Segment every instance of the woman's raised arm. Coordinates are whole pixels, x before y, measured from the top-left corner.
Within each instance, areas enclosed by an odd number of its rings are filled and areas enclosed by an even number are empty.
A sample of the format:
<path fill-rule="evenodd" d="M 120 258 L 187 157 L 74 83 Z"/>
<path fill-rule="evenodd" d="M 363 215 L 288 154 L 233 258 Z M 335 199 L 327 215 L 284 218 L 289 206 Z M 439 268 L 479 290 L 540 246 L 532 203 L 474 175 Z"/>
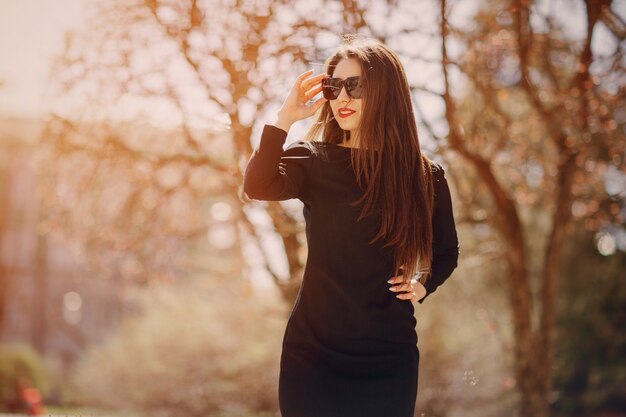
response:
<path fill-rule="evenodd" d="M 287 131 L 270 124 L 265 124 L 258 148 L 254 150 L 248 162 L 244 175 L 243 190 L 248 197 L 256 200 L 277 201 L 295 198 L 303 199 L 306 191 L 307 180 L 312 162 L 311 145 L 304 141 L 296 141 L 283 150 L 283 146 L 287 137 Z"/>
<path fill-rule="evenodd" d="M 243 191 L 250 199 L 276 201 L 297 198 L 303 199 L 306 188 L 306 180 L 312 161 L 311 145 L 304 141 L 294 142 L 283 151 L 283 147 L 290 127 L 294 122 L 309 117 L 322 106 L 326 99 L 322 97 L 316 100 L 311 104 L 307 104 L 314 96 L 322 90 L 321 81 L 328 76 L 324 73 L 309 77 L 312 70 L 308 70 L 298 76 L 292 86 L 289 93 L 278 112 L 275 123 L 265 125 L 262 133 L 259 148 L 254 150 L 248 162 L 244 176 Z"/>

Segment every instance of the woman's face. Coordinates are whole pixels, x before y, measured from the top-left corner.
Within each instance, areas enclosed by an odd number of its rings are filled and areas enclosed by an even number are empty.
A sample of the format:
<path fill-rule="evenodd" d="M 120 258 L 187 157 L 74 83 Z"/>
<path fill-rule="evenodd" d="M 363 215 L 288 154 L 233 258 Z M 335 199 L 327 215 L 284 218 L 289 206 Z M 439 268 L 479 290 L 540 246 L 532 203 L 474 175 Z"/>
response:
<path fill-rule="evenodd" d="M 351 138 L 354 139 L 360 124 L 362 104 L 363 98 L 356 99 L 349 97 L 344 86 L 343 86 L 338 98 L 334 100 L 330 100 L 330 104 L 333 114 L 339 125 L 344 130 L 351 131 Z M 341 59 L 338 63 L 332 76 L 334 78 L 339 78 L 344 79 L 355 76 L 361 76 L 361 68 L 358 61 L 352 57 L 348 59 Z M 347 113 L 344 118 L 339 110 L 343 108 L 350 109 L 355 112 Z"/>

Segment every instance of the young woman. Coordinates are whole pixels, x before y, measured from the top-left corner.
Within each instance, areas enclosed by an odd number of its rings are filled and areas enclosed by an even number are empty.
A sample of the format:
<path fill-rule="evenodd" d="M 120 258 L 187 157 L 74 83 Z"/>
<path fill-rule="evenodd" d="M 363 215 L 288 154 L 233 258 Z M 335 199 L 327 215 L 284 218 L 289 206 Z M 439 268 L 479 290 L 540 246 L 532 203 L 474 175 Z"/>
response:
<path fill-rule="evenodd" d="M 459 247 L 448 186 L 443 167 L 421 153 L 408 83 L 398 56 L 381 42 L 368 38 L 347 40 L 325 63 L 325 73 L 313 76 L 310 69 L 298 77 L 273 123 L 264 126 L 259 145 L 250 158 L 244 176 L 243 190 L 250 199 L 275 201 L 297 198 L 304 203 L 308 257 L 301 286 L 286 327 L 280 364 L 279 401 L 282 417 L 413 417 L 417 392 L 419 356 L 413 300 L 420 303 L 449 277 L 457 265 Z M 318 112 L 317 120 L 306 136 L 283 149 L 290 125 Z M 321 90 L 323 97 L 312 100 Z M 321 131 L 321 140 L 314 140 Z"/>

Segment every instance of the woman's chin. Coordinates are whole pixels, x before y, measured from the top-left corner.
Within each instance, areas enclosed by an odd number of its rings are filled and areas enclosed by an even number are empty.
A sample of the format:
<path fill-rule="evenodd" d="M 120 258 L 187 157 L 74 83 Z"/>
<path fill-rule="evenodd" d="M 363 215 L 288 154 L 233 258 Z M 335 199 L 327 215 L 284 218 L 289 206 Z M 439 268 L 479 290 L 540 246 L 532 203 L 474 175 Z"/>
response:
<path fill-rule="evenodd" d="M 348 131 L 350 131 L 354 129 L 353 123 L 347 123 L 344 121 L 337 119 L 338 124 L 341 129 Z"/>

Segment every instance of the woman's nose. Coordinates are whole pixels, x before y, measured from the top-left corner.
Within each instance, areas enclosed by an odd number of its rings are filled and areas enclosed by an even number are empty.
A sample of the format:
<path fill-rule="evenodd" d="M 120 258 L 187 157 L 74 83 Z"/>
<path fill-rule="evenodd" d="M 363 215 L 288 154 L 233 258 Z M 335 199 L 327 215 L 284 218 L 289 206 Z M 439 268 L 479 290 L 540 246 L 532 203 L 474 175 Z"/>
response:
<path fill-rule="evenodd" d="M 351 98 L 347 93 L 345 86 L 346 85 L 342 85 L 340 92 L 337 99 L 345 101 L 349 101 Z"/>

